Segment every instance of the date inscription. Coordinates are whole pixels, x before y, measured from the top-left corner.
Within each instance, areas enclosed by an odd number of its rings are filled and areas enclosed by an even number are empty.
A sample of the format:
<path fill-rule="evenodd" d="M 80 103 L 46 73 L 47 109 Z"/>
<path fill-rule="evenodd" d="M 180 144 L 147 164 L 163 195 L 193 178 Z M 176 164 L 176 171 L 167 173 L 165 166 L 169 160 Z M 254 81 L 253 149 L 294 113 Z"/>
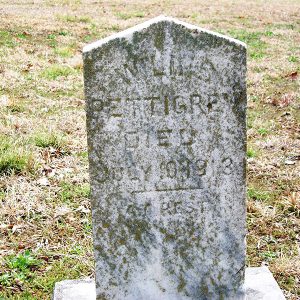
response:
<path fill-rule="evenodd" d="M 199 189 L 203 189 L 203 180 L 207 173 L 207 167 L 209 163 L 207 159 L 201 159 L 191 160 L 187 158 L 179 159 L 159 160 L 154 158 L 148 164 L 144 165 L 133 162 L 127 164 L 111 166 L 107 166 L 103 164 L 98 168 L 97 179 L 99 183 L 113 182 L 117 186 L 119 185 L 126 186 L 127 190 L 133 193 L 141 193 L 155 191 L 161 192 L 170 191 L 188 190 Z M 220 171 L 225 175 L 230 175 L 232 171 L 233 165 L 231 159 L 222 159 Z"/>

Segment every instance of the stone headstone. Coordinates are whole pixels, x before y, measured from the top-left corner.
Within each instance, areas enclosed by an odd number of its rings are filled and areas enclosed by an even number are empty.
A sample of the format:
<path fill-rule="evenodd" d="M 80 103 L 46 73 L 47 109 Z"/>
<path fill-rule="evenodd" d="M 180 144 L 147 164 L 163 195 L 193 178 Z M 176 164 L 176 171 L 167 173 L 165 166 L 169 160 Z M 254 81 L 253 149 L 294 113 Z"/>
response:
<path fill-rule="evenodd" d="M 160 17 L 90 45 L 84 48 L 84 76 L 87 105 L 87 126 L 91 187 L 94 244 L 96 264 L 96 287 L 97 299 L 159 300 L 194 299 L 242 299 L 245 262 L 245 173 L 246 127 L 245 122 L 246 100 L 246 47 L 242 42 L 166 17 Z"/>

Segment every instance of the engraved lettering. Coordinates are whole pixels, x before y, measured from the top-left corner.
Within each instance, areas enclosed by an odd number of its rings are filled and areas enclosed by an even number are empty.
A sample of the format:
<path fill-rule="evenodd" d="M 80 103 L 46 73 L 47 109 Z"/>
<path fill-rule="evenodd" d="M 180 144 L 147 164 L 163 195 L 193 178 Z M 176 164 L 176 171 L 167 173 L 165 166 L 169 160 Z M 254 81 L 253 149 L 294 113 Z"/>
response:
<path fill-rule="evenodd" d="M 207 108 L 207 112 L 210 113 L 213 109 L 216 110 L 215 105 L 217 104 L 217 100 L 218 94 L 214 93 L 216 94 L 213 94 L 209 95 L 208 99 Z"/>
<path fill-rule="evenodd" d="M 205 113 L 205 109 L 204 111 L 202 104 L 203 105 L 201 96 L 196 94 L 193 95 L 192 94 L 190 98 L 191 104 L 192 113 L 195 113 L 195 111 L 197 108 L 203 113 Z"/>
<path fill-rule="evenodd" d="M 232 168 L 233 164 L 232 163 L 232 159 L 230 158 L 224 158 L 222 161 L 224 167 L 224 171 L 223 172 L 227 175 L 228 175 L 232 172 Z"/>
<path fill-rule="evenodd" d="M 182 179 L 186 179 L 190 178 L 191 168 L 190 161 L 186 159 L 180 162 L 180 171 L 182 174 Z"/>
<path fill-rule="evenodd" d="M 113 117 L 126 119 L 137 118 L 152 116 L 152 117 L 161 116 L 166 116 L 174 114 L 183 115 L 188 114 L 197 114 L 201 113 L 206 115 L 209 113 L 219 111 L 215 108 L 218 101 L 218 93 L 207 94 L 205 95 L 201 95 L 194 93 L 187 97 L 179 95 L 172 96 L 168 95 L 145 97 L 130 99 L 132 98 L 118 98 L 110 99 L 110 98 L 103 102 L 96 100 L 93 103 L 93 107 L 94 111 L 103 111 L 107 106 L 109 111 L 109 115 Z"/>
<path fill-rule="evenodd" d="M 121 98 L 118 98 L 114 99 L 110 99 L 109 104 L 110 104 L 109 109 L 110 115 L 114 117 L 122 117 L 122 111 Z"/>
<path fill-rule="evenodd" d="M 133 99 L 127 98 L 126 101 L 126 108 L 124 109 L 128 110 L 129 115 L 133 116 L 134 118 L 138 115 L 137 112 L 139 112 L 140 108 L 140 107 L 137 102 L 139 102 L 139 99 Z"/>
<path fill-rule="evenodd" d="M 170 75 L 174 74 L 175 72 L 174 60 L 174 56 L 172 55 L 171 54 L 170 61 L 170 70 L 169 71 Z"/>
<path fill-rule="evenodd" d="M 198 175 L 202 176 L 206 174 L 206 172 L 207 162 L 203 160 L 199 159 L 199 161 L 198 159 L 196 163 L 197 169 L 197 171 Z"/>
<path fill-rule="evenodd" d="M 193 129 L 189 128 L 190 129 L 181 129 L 179 130 L 181 142 L 181 145 L 185 145 L 188 146 L 192 145 L 194 141 L 193 141 L 195 133 Z"/>
<path fill-rule="evenodd" d="M 163 76 L 164 74 L 164 72 L 163 71 L 156 68 L 154 68 L 153 71 L 154 76 Z"/>
<path fill-rule="evenodd" d="M 175 178 L 177 174 L 177 169 L 176 162 L 172 161 L 169 161 L 166 165 L 166 171 L 167 177 L 171 178 Z"/>
<path fill-rule="evenodd" d="M 173 101 L 174 111 L 178 113 L 178 114 L 182 114 L 187 112 L 187 106 L 185 102 L 183 97 L 179 96 L 175 96 L 173 99 Z"/>
<path fill-rule="evenodd" d="M 133 181 L 139 181 L 140 179 L 138 170 L 135 163 L 132 164 L 132 165 L 128 167 L 128 175 L 130 180 Z"/>
<path fill-rule="evenodd" d="M 156 107 L 156 103 L 159 102 L 160 98 L 158 97 L 149 97 L 144 99 L 147 101 L 150 101 L 151 117 L 152 116 L 155 114 Z"/>
<path fill-rule="evenodd" d="M 169 115 L 169 101 L 168 96 L 165 96 L 164 99 L 164 109 L 165 115 Z"/>
<path fill-rule="evenodd" d="M 157 130 L 158 145 L 161 146 L 165 147 L 169 147 L 171 144 L 169 138 L 170 140 L 170 136 L 172 132 L 172 130 L 170 129 L 160 129 L 162 130 Z"/>
<path fill-rule="evenodd" d="M 202 64 L 202 65 L 200 69 L 200 78 L 204 80 L 205 81 L 211 81 L 213 76 L 216 72 L 215 68 L 211 61 L 210 61 L 206 59 Z"/>
<path fill-rule="evenodd" d="M 144 166 L 142 166 L 142 169 L 144 173 L 144 180 L 146 181 L 148 180 L 151 173 L 152 166 L 150 165 L 146 167 Z"/>

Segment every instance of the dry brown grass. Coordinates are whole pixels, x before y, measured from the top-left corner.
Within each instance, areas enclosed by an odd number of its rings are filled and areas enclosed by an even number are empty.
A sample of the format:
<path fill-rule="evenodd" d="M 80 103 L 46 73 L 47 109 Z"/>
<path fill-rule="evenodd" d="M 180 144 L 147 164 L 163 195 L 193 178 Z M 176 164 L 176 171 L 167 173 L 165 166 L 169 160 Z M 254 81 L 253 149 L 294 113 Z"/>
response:
<path fill-rule="evenodd" d="M 248 266 L 268 265 L 289 299 L 300 299 L 300 159 L 300 95 L 299 91 L 300 65 L 300 0 L 244 1 L 219 0 L 212 3 L 205 1 L 101 1 L 55 0 L 50 1 L 1 1 L 0 10 L 0 139 L 8 141 L 10 149 L 17 149 L 28 159 L 24 165 L 16 154 L 11 161 L 7 159 L 8 151 L 3 150 L 0 142 L 0 160 L 6 158 L 0 177 L 0 299 L 49 299 L 55 282 L 59 280 L 77 278 L 93 274 L 93 260 L 91 236 L 91 219 L 89 210 L 85 123 L 81 52 L 85 44 L 136 24 L 162 13 L 176 17 L 188 22 L 244 40 L 249 45 L 248 74 L 248 187 Z M 25 255 L 25 249 L 30 250 L 30 256 L 39 262 L 23 268 L 12 264 L 19 255 Z"/>

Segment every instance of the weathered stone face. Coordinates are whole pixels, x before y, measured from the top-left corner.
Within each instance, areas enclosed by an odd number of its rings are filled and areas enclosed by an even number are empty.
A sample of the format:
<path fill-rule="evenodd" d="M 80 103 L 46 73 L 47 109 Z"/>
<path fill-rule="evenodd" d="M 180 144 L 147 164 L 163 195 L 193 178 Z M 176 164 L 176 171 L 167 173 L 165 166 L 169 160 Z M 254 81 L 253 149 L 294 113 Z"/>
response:
<path fill-rule="evenodd" d="M 244 43 L 168 18 L 160 17 L 119 34 L 87 46 L 84 50 L 84 71 L 87 106 L 87 131 L 88 135 L 96 273 L 97 299 L 155 300 L 160 299 L 239 299 L 244 277 L 245 249 L 245 123 L 246 97 L 245 77 L 246 67 L 246 52 Z"/>

